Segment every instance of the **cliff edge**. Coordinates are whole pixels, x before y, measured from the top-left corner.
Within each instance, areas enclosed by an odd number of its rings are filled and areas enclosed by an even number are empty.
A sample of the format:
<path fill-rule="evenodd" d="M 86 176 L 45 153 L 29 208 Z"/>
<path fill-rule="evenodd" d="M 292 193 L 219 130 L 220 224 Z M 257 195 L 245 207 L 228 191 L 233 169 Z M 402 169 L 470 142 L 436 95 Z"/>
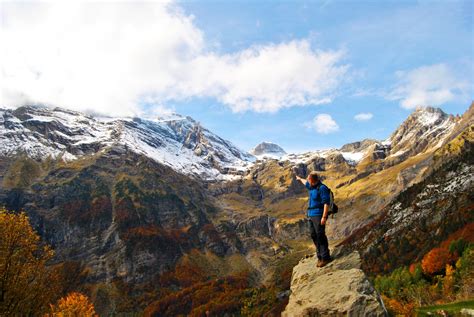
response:
<path fill-rule="evenodd" d="M 282 317 L 309 316 L 387 316 L 386 310 L 380 297 L 365 274 L 361 269 L 361 260 L 358 251 L 347 254 L 338 254 L 333 252 L 334 261 L 322 268 L 317 268 L 315 255 L 302 259 L 293 269 L 291 283 L 291 292 L 287 306 L 282 313 Z"/>

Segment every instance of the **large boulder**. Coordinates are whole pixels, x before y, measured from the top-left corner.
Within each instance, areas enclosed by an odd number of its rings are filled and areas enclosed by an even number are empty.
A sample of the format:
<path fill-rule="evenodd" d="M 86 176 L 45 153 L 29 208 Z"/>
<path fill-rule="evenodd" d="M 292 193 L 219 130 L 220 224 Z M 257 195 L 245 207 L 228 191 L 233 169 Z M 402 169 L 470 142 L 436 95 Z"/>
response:
<path fill-rule="evenodd" d="M 282 314 L 283 317 L 312 316 L 386 316 L 387 312 L 379 295 L 370 282 L 364 272 L 360 269 L 361 261 L 358 251 L 343 255 L 337 255 L 337 251 L 333 253 L 334 261 L 322 268 L 316 268 L 316 257 L 310 256 L 301 260 L 293 269 L 289 302 Z"/>

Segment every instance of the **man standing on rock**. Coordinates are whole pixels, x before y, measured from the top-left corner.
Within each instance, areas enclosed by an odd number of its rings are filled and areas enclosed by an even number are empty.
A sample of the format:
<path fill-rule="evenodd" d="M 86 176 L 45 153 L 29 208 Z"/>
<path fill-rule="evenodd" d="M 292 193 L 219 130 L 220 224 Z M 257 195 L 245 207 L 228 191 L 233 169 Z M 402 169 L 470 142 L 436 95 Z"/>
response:
<path fill-rule="evenodd" d="M 296 175 L 296 179 L 303 183 L 309 191 L 309 200 L 307 212 L 307 218 L 310 231 L 311 237 L 316 247 L 318 260 L 317 267 L 322 267 L 332 261 L 330 254 L 327 237 L 325 233 L 325 226 L 327 219 L 330 200 L 329 191 L 328 187 L 321 182 L 317 173 L 313 171 L 308 175 L 307 180 Z"/>

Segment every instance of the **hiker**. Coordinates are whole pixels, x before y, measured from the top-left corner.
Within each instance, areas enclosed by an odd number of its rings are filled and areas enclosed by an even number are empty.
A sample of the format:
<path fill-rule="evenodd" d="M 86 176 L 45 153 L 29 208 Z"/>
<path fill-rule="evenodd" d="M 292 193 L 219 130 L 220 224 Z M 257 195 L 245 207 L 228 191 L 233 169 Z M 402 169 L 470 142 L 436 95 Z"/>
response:
<path fill-rule="evenodd" d="M 330 254 L 327 237 L 325 231 L 325 225 L 327 220 L 330 201 L 329 191 L 328 187 L 321 182 L 317 173 L 313 171 L 308 175 L 307 180 L 296 175 L 296 179 L 302 182 L 309 191 L 309 202 L 307 212 L 307 219 L 311 237 L 316 247 L 318 260 L 317 267 L 322 267 L 332 261 Z"/>

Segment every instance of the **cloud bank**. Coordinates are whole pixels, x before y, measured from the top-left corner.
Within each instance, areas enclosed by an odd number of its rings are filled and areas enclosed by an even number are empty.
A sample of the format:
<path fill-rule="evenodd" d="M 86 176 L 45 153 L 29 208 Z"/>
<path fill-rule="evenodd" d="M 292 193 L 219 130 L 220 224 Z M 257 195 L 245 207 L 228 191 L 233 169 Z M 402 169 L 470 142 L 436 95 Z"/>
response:
<path fill-rule="evenodd" d="M 456 101 L 465 102 L 469 100 L 470 84 L 464 77 L 456 74 L 445 64 L 437 64 L 420 67 L 406 71 L 399 71 L 395 73 L 398 81 L 395 86 L 385 97 L 390 100 L 398 100 L 402 107 L 408 109 L 412 109 L 418 106 L 439 106 L 448 102 Z"/>
<path fill-rule="evenodd" d="M 28 103 L 41 103 L 60 106 L 78 110 L 117 115 L 143 115 L 143 103 L 158 105 L 154 111 L 167 111 L 162 106 L 168 102 L 187 100 L 198 97 L 211 97 L 226 105 L 234 112 L 250 111 L 263 112 L 274 112 L 287 107 L 312 105 L 332 102 L 350 67 L 344 61 L 343 51 L 317 50 L 312 47 L 310 41 L 306 39 L 252 46 L 244 50 L 226 54 L 216 52 L 203 33 L 194 23 L 193 16 L 185 14 L 174 2 L 100 3 L 91 2 L 59 3 L 1 3 L 2 26 L 0 31 L 1 55 L 1 85 L 0 106 L 13 107 Z"/>

